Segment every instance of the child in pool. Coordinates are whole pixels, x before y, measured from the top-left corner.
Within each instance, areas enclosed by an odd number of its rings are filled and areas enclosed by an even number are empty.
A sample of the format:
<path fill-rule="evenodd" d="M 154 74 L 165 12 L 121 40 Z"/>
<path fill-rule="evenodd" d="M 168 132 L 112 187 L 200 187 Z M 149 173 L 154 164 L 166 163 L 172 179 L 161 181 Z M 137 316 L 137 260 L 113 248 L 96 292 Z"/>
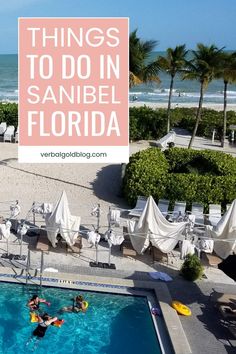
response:
<path fill-rule="evenodd" d="M 77 313 L 81 311 L 84 312 L 86 312 L 86 308 L 84 299 L 81 295 L 77 295 L 75 299 L 74 298 L 72 299 L 73 303 L 73 305 L 71 306 L 64 307 L 59 311 L 62 312 L 72 312 Z"/>

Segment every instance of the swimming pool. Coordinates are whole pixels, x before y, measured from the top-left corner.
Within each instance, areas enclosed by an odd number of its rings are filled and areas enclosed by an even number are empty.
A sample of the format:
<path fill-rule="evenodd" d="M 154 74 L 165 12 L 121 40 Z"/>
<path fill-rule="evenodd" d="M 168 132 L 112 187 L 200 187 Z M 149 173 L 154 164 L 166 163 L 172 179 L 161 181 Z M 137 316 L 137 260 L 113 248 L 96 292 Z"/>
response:
<path fill-rule="evenodd" d="M 44 338 L 40 341 L 35 353 L 56 354 L 63 353 L 80 354 L 144 354 L 161 354 L 160 348 L 149 309 L 146 297 L 118 295 L 103 293 L 88 292 L 57 288 L 43 288 L 41 292 L 35 289 L 22 285 L 0 282 L 0 353 L 6 354 L 21 353 L 32 353 L 33 347 L 33 342 L 26 346 L 26 344 L 37 325 L 29 321 L 29 311 L 26 305 L 29 298 L 35 293 L 52 303 L 50 307 L 42 304 L 41 309 L 47 312 L 51 315 L 57 315 L 57 311 L 61 308 L 72 304 L 71 298 L 75 297 L 78 293 L 82 294 L 89 303 L 89 307 L 86 313 L 73 314 L 65 313 L 59 316 L 66 321 L 61 328 L 50 326 Z"/>

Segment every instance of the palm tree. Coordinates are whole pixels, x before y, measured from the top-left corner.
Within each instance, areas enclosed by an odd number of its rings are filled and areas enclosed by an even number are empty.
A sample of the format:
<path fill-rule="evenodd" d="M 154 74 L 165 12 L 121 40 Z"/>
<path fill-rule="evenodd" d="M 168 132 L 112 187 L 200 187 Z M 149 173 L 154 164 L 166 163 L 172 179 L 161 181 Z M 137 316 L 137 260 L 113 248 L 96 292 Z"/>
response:
<path fill-rule="evenodd" d="M 173 48 L 175 49 L 169 48 L 167 49 L 167 53 L 166 57 L 161 56 L 158 58 L 158 62 L 160 66 L 161 69 L 171 76 L 171 77 L 168 102 L 167 117 L 167 133 L 169 132 L 170 128 L 171 101 L 173 89 L 174 79 L 177 73 L 179 73 L 183 72 L 183 70 L 186 64 L 186 58 L 188 51 L 185 45 L 180 45 Z"/>
<path fill-rule="evenodd" d="M 198 43 L 196 51 L 192 51 L 193 59 L 188 62 L 186 72 L 183 77 L 183 79 L 195 80 L 199 81 L 200 85 L 200 94 L 198 107 L 196 115 L 196 121 L 194 129 L 189 144 L 188 148 L 191 148 L 196 135 L 201 116 L 204 93 L 209 83 L 213 80 L 216 75 L 219 65 L 220 59 L 222 52 L 223 48 L 219 49 L 215 45 L 207 46 L 201 43 Z"/>
<path fill-rule="evenodd" d="M 220 66 L 217 75 L 218 78 L 222 78 L 224 82 L 224 98 L 223 119 L 223 132 L 222 136 L 221 145 L 224 149 L 225 138 L 226 134 L 227 116 L 227 96 L 228 84 L 232 84 L 232 83 L 236 82 L 236 52 L 232 53 L 227 53 L 223 52 L 221 56 Z"/>
<path fill-rule="evenodd" d="M 129 40 L 129 86 L 131 87 L 135 85 L 139 84 L 143 82 L 154 81 L 160 81 L 157 75 L 159 69 L 156 61 L 154 61 L 147 63 L 151 53 L 157 44 L 157 41 L 153 40 L 143 41 L 137 37 L 137 29 L 130 33 Z"/>

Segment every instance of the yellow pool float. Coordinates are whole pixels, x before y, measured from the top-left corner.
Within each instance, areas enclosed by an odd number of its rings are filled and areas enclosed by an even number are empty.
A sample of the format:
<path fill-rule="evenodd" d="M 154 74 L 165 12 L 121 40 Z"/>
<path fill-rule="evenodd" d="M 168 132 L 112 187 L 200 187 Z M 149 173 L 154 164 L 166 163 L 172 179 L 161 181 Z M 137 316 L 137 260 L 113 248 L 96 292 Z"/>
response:
<path fill-rule="evenodd" d="M 189 316 L 191 315 L 191 311 L 189 307 L 185 305 L 178 301 L 173 301 L 171 305 L 177 312 L 178 313 L 185 316 Z"/>
<path fill-rule="evenodd" d="M 87 309 L 89 305 L 90 304 L 86 301 L 83 301 L 84 309 L 87 310 Z"/>
<path fill-rule="evenodd" d="M 30 321 L 33 323 L 38 322 L 38 316 L 35 312 L 31 312 L 30 315 Z"/>

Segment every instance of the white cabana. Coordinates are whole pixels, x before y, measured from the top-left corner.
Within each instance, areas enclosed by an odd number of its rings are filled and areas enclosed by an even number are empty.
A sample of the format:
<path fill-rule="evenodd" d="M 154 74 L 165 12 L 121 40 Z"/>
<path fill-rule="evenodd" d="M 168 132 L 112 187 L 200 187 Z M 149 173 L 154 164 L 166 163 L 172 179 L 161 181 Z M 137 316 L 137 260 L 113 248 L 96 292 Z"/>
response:
<path fill-rule="evenodd" d="M 217 224 L 217 225 L 213 227 L 211 226 L 207 226 L 207 232 L 209 236 L 215 239 L 219 239 L 219 241 L 214 240 L 214 250 L 217 255 L 224 259 L 228 257 L 236 248 L 236 201 L 235 199 L 229 208 Z M 220 239 L 225 240 L 227 241 L 220 241 Z"/>
<path fill-rule="evenodd" d="M 57 241 L 57 236 L 59 232 L 61 236 L 65 241 L 71 247 L 75 242 L 79 231 L 81 218 L 77 216 L 72 216 L 69 209 L 67 197 L 65 191 L 63 191 L 62 195 L 53 209 L 52 214 L 46 214 L 46 225 L 48 238 L 50 241 L 53 247 L 56 247 Z"/>
<path fill-rule="evenodd" d="M 172 223 L 165 219 L 155 202 L 153 198 L 150 196 L 147 201 L 146 205 L 141 216 L 138 221 L 128 220 L 128 229 L 130 236 L 131 242 L 134 249 L 140 254 L 146 250 L 150 243 L 165 253 L 172 251 L 180 240 L 184 238 L 182 234 L 185 229 L 187 222 L 182 222 Z"/>

